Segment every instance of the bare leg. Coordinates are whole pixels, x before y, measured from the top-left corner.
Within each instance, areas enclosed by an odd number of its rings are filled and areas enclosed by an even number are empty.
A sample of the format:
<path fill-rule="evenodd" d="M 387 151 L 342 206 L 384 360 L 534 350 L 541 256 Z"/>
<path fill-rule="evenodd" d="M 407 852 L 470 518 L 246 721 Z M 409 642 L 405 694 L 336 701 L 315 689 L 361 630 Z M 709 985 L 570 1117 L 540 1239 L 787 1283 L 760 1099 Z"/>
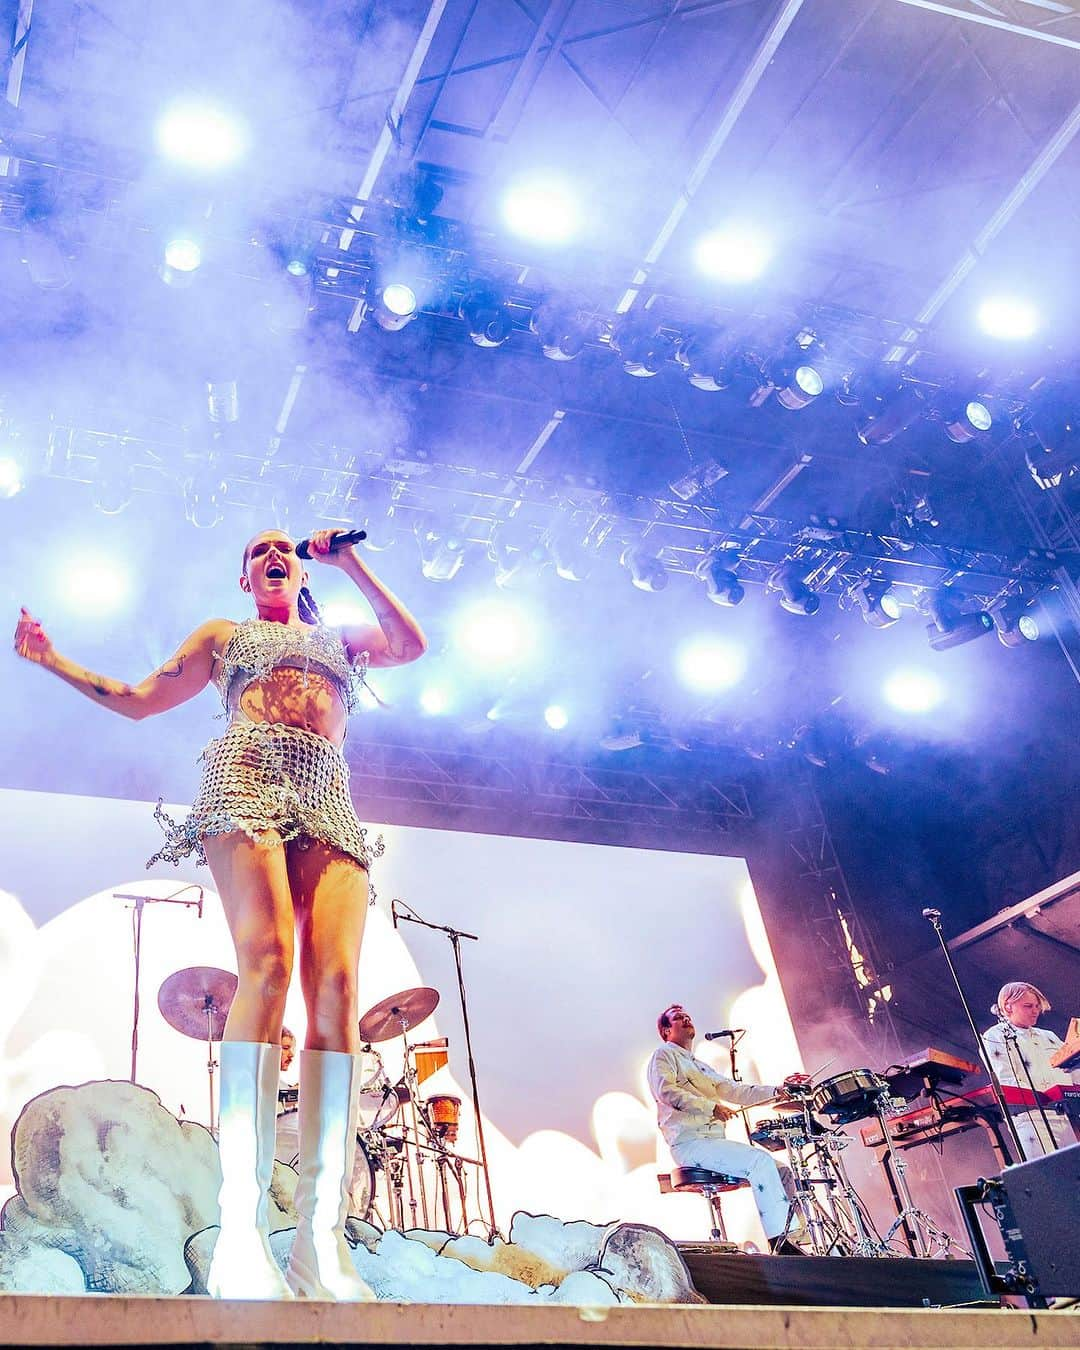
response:
<path fill-rule="evenodd" d="M 209 1293 L 222 1298 L 288 1298 L 292 1295 L 270 1247 L 268 1191 L 272 1177 L 282 1018 L 293 960 L 293 914 L 283 844 L 274 832 L 261 848 L 241 832 L 205 839 L 204 846 L 236 948 L 238 987 L 227 1022 L 221 1057 L 221 1103 L 218 1144 L 223 1179 L 219 1193 L 220 1227 L 207 1280 Z"/>
<path fill-rule="evenodd" d="M 237 953 L 238 987 L 226 1024 L 225 1041 L 279 1043 L 287 993 L 292 971 L 294 919 L 285 848 L 273 831 L 273 843 L 257 845 L 242 831 L 204 838 L 204 849 L 223 907 Z"/>
<path fill-rule="evenodd" d="M 296 1202 L 298 1222 L 286 1278 L 295 1293 L 309 1297 L 357 1301 L 372 1299 L 373 1293 L 358 1275 L 344 1231 L 357 1138 L 357 1084 L 359 1080 L 357 970 L 367 905 L 367 876 L 357 863 L 330 846 L 313 840 L 305 847 L 290 843 L 286 854 L 300 940 L 300 975 L 308 1016 L 307 1042 L 300 1054 L 300 1158 Z"/>
<path fill-rule="evenodd" d="M 352 858 L 329 845 L 313 840 L 304 848 L 295 840 L 286 847 L 288 875 L 296 914 L 300 948 L 300 978 L 307 1011 L 307 1049 L 343 1051 L 354 1055 L 359 1050 L 357 972 L 368 905 L 368 875 Z"/>

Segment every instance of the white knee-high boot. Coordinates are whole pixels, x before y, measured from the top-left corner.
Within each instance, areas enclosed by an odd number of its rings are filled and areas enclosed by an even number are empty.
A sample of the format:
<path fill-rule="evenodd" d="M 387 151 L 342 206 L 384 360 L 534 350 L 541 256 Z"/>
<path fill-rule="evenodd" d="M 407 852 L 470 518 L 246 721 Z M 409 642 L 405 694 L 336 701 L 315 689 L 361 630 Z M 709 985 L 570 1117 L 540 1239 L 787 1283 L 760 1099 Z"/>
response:
<path fill-rule="evenodd" d="M 293 1297 L 269 1246 L 269 1187 L 273 1172 L 277 1097 L 281 1053 L 279 1044 L 222 1041 L 220 1048 L 219 1150 L 222 1169 L 222 1184 L 219 1192 L 220 1230 L 207 1278 L 208 1291 L 213 1297 L 245 1299 L 285 1299 Z"/>
<path fill-rule="evenodd" d="M 295 1195 L 298 1223 L 286 1276 L 290 1287 L 298 1296 L 331 1300 L 362 1301 L 374 1299 L 374 1294 L 356 1272 L 344 1234 L 357 1135 L 359 1057 L 343 1052 L 307 1050 L 300 1051 L 299 1123 L 300 1127 L 299 1179 Z"/>

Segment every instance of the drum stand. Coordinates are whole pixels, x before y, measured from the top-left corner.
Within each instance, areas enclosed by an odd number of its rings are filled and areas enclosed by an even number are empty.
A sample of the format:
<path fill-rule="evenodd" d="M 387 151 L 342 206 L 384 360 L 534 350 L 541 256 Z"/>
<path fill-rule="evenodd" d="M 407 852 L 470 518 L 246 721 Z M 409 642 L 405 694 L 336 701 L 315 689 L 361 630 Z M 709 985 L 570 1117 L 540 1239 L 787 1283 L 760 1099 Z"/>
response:
<path fill-rule="evenodd" d="M 921 1258 L 934 1256 L 949 1257 L 954 1246 L 959 1246 L 958 1241 L 915 1204 L 906 1179 L 908 1164 L 896 1146 L 888 1125 L 887 1110 L 890 1099 L 884 1094 L 879 1100 L 876 1112 L 885 1144 L 883 1163 L 887 1176 L 891 1178 L 898 1202 L 898 1215 L 883 1239 L 884 1246 L 889 1246 L 896 1234 L 902 1230 L 911 1255 Z M 961 1251 L 971 1259 L 971 1253 L 961 1247 Z"/>
<path fill-rule="evenodd" d="M 832 1202 L 832 1190 L 837 1183 L 821 1166 L 819 1148 L 816 1142 L 808 1102 L 802 1102 L 802 1128 L 786 1132 L 786 1147 L 795 1191 L 790 1200 L 787 1221 L 783 1236 L 788 1237 L 796 1216 L 802 1219 L 814 1255 L 827 1256 L 846 1246 L 844 1233 Z M 828 1209 L 820 1200 L 815 1189 L 816 1184 L 826 1186 L 829 1198 Z M 810 1172 L 811 1159 L 806 1156 L 807 1151 L 819 1166 L 820 1175 L 812 1176 Z"/>
<path fill-rule="evenodd" d="M 842 1158 L 842 1151 L 851 1141 L 839 1131 L 830 1131 L 822 1140 L 829 1166 L 833 1173 L 839 1188 L 839 1196 L 830 1190 L 830 1203 L 837 1225 L 845 1231 L 845 1255 L 865 1257 L 884 1257 L 892 1254 L 887 1245 L 875 1232 L 864 1205 L 851 1181 Z"/>

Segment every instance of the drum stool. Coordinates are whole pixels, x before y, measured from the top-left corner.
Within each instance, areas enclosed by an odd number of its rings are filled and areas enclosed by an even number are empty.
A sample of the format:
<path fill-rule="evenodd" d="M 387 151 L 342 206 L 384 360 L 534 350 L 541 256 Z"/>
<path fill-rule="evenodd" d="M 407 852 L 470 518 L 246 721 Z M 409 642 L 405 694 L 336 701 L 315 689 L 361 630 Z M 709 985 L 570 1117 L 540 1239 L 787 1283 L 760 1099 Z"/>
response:
<path fill-rule="evenodd" d="M 705 1197 L 708 1205 L 711 1225 L 710 1236 L 713 1241 L 728 1242 L 719 1196 L 750 1185 L 749 1180 L 697 1167 L 673 1167 L 671 1174 L 659 1174 L 658 1181 L 661 1193 L 698 1193 Z"/>

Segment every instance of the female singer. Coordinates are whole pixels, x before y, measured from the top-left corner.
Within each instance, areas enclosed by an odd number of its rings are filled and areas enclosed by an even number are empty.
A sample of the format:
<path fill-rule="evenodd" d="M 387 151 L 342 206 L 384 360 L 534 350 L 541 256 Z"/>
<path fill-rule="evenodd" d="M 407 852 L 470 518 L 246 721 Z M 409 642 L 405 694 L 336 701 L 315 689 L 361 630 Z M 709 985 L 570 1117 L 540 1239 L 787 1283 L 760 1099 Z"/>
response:
<path fill-rule="evenodd" d="M 46 668 L 99 705 L 137 720 L 187 702 L 213 680 L 230 719 L 225 732 L 203 750 L 203 777 L 188 819 L 176 824 L 158 807 L 167 842 L 151 862 L 193 855 L 209 864 L 237 950 L 238 984 L 221 1047 L 220 1153 L 222 1170 L 220 1230 L 208 1278 L 209 1291 L 217 1297 L 367 1299 L 374 1296 L 354 1270 L 343 1232 L 356 1137 L 358 1050 L 357 968 L 369 894 L 368 870 L 382 843 L 371 844 L 353 809 L 341 746 L 368 667 L 401 665 L 422 656 L 427 642 L 417 622 L 352 549 L 333 549 L 334 530 L 318 531 L 309 542 L 312 559 L 345 572 L 369 602 L 378 625 L 334 630 L 321 624 L 295 544 L 280 530 L 258 533 L 245 547 L 239 586 L 254 601 L 255 617 L 241 622 L 213 618 L 196 629 L 161 668 L 133 687 L 92 673 L 56 652 L 40 623 L 23 609 L 14 638 L 17 654 Z M 268 1241 L 268 1188 L 272 1175 L 282 1019 L 293 966 L 294 929 L 299 939 L 299 973 L 308 1019 L 306 1044 L 300 1056 L 298 1226 L 284 1279 Z"/>

